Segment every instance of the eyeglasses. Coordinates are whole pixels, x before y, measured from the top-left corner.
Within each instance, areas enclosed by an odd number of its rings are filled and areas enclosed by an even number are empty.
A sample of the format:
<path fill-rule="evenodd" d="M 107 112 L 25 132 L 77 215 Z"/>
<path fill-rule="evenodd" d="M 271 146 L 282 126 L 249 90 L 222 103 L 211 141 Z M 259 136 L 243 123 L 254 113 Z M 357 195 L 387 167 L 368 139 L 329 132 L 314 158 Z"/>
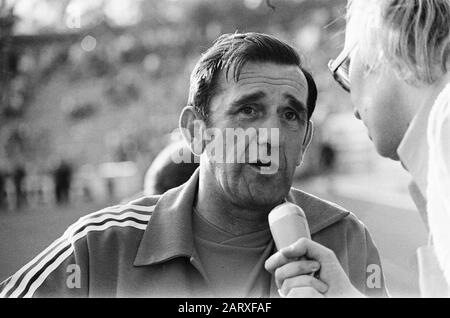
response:
<path fill-rule="evenodd" d="M 355 46 L 352 46 L 350 49 L 344 50 L 340 53 L 336 59 L 328 61 L 328 67 L 337 83 L 346 91 L 350 94 L 350 89 L 351 85 L 349 75 L 350 55 L 353 50 Z"/>

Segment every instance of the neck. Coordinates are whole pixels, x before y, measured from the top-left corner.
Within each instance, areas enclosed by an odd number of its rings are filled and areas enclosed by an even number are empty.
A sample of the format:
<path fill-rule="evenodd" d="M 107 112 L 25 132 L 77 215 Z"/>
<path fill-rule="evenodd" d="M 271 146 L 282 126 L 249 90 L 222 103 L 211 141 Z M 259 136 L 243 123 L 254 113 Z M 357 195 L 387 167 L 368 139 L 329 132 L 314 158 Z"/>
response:
<path fill-rule="evenodd" d="M 196 201 L 194 205 L 200 215 L 213 224 L 223 230 L 231 234 L 238 236 L 262 230 L 268 227 L 268 221 L 267 217 L 272 207 L 261 207 L 256 209 L 241 207 L 231 202 L 221 190 L 217 188 L 217 183 L 208 181 L 212 178 L 207 178 L 208 168 L 204 166 L 200 168 L 199 180 L 199 184 Z"/>

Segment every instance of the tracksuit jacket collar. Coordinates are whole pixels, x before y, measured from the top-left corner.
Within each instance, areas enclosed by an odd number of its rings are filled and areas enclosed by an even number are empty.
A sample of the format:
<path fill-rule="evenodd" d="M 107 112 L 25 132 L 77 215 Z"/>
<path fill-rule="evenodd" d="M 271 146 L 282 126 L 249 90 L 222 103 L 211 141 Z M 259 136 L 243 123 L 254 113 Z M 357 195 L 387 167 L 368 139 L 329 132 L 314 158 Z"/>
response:
<path fill-rule="evenodd" d="M 198 259 L 194 246 L 194 237 L 192 231 L 192 209 L 198 187 L 199 173 L 198 168 L 185 184 L 176 188 L 172 189 L 161 195 L 155 207 L 154 211 L 141 240 L 134 263 L 135 266 L 143 266 L 157 264 L 164 262 L 177 257 L 188 257 L 193 265 Z M 292 188 L 287 197 L 287 200 L 300 206 L 304 211 L 307 218 L 310 229 L 312 235 L 337 222 L 350 213 L 340 208 L 306 193 Z"/>

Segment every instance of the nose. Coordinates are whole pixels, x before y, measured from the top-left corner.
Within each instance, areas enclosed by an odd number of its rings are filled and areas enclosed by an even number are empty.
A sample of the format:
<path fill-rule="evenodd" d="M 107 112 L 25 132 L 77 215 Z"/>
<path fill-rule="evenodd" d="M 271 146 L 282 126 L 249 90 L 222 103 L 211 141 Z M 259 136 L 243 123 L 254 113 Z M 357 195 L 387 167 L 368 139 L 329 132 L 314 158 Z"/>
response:
<path fill-rule="evenodd" d="M 284 143 L 284 134 L 282 124 L 279 117 L 276 113 L 274 116 L 270 116 L 265 120 L 263 124 L 258 127 L 258 144 L 262 145 L 263 144 L 267 144 L 273 147 L 278 147 Z"/>

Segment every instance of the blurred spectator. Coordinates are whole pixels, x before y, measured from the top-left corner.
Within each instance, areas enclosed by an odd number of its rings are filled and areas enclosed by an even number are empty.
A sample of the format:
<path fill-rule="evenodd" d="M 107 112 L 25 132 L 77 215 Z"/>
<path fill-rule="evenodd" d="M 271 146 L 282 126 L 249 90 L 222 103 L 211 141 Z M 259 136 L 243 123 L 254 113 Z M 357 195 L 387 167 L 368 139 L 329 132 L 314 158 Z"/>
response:
<path fill-rule="evenodd" d="M 17 164 L 13 172 L 13 179 L 16 197 L 16 207 L 18 208 L 22 207 L 25 203 L 26 198 L 25 195 L 24 186 L 24 182 L 26 175 L 26 171 L 22 164 Z"/>
<path fill-rule="evenodd" d="M 334 171 L 336 160 L 336 151 L 333 146 L 333 145 L 328 142 L 323 142 L 320 147 L 320 162 L 321 172 L 325 174 L 328 174 Z"/>
<path fill-rule="evenodd" d="M 176 142 L 169 145 L 161 151 L 153 161 L 146 174 L 144 182 L 144 195 L 148 195 L 161 194 L 172 188 L 176 187 L 186 182 L 197 168 L 199 164 L 195 162 L 195 157 L 191 152 L 188 146 L 182 141 Z M 189 152 L 189 162 L 185 162 L 175 163 L 173 158 L 180 157 L 187 158 L 181 155 Z"/>
<path fill-rule="evenodd" d="M 320 172 L 325 178 L 326 187 L 328 192 L 333 192 L 335 187 L 334 182 L 333 173 L 336 167 L 337 152 L 335 148 L 331 143 L 327 141 L 323 141 L 320 146 L 319 153 L 319 166 Z"/>
<path fill-rule="evenodd" d="M 69 194 L 71 185 L 72 177 L 72 167 L 69 163 L 65 161 L 61 161 L 58 167 L 54 171 L 55 196 L 58 204 L 65 204 L 69 202 Z"/>

